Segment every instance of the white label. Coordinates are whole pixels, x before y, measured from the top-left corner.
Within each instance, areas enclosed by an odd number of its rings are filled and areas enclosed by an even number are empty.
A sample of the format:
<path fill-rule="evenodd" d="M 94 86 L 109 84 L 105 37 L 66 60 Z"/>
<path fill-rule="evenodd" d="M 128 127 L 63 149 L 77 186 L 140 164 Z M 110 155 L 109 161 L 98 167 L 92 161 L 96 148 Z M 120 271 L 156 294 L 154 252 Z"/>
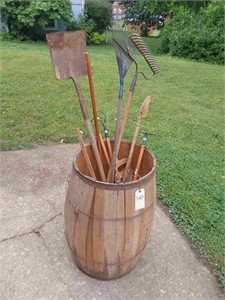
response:
<path fill-rule="evenodd" d="M 145 207 L 145 192 L 144 188 L 140 189 L 135 192 L 135 210 L 139 210 Z"/>

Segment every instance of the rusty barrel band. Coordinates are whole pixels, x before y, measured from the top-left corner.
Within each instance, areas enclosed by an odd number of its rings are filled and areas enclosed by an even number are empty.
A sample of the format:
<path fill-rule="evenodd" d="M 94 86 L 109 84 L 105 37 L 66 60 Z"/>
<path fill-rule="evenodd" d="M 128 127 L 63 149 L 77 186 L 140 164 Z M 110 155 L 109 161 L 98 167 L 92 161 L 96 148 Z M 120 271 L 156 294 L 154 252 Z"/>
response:
<path fill-rule="evenodd" d="M 140 213 L 133 216 L 121 218 L 103 218 L 99 216 L 93 215 L 87 213 L 82 211 L 76 206 L 68 199 L 68 200 L 71 204 L 72 205 L 74 210 L 74 214 L 78 214 L 79 213 L 85 215 L 89 217 L 103 221 L 124 221 L 136 218 L 145 213 L 151 208 L 156 201 L 156 199 L 154 199 L 154 200 L 149 206 L 144 209 L 142 209 Z"/>
<path fill-rule="evenodd" d="M 87 176 L 80 172 L 76 163 L 76 158 L 77 156 L 80 152 L 76 155 L 73 161 L 72 166 L 73 169 L 76 175 L 83 181 L 89 185 L 100 189 L 112 190 L 116 190 L 118 191 L 131 189 L 135 188 L 139 189 L 143 186 L 141 185 L 144 184 L 151 180 L 155 175 L 156 171 L 156 160 L 155 158 L 149 150 L 145 148 L 145 151 L 151 155 L 153 159 L 153 166 L 150 172 L 145 175 L 138 180 L 134 181 L 131 181 L 127 183 L 109 183 L 93 180 L 91 177 Z"/>
<path fill-rule="evenodd" d="M 108 263 L 99 262 L 90 260 L 88 260 L 77 254 L 77 253 L 78 252 L 74 253 L 75 258 L 77 257 L 82 260 L 86 262 L 84 263 L 97 264 L 104 265 L 115 266 L 119 265 L 120 266 L 125 264 L 133 260 L 139 255 L 141 254 L 141 253 L 147 245 L 148 243 L 149 242 L 145 243 L 144 243 L 140 250 L 136 253 L 135 254 L 134 256 L 127 260 L 121 263 L 121 262 L 110 263 L 106 262 Z"/>

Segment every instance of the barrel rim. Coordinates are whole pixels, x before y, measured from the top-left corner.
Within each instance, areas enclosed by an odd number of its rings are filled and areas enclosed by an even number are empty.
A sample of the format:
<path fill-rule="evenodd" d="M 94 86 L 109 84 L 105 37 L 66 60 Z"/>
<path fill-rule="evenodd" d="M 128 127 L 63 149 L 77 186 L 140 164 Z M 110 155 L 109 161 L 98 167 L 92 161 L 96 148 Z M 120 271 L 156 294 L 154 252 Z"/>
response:
<path fill-rule="evenodd" d="M 150 172 L 148 173 L 144 176 L 135 181 L 131 181 L 126 183 L 111 183 L 99 181 L 92 178 L 86 175 L 85 175 L 79 171 L 76 161 L 77 156 L 79 155 L 81 151 L 78 152 L 75 156 L 73 160 L 72 166 L 74 171 L 79 178 L 89 185 L 100 189 L 113 190 L 126 190 L 134 188 L 139 188 L 144 184 L 150 180 L 152 179 L 156 172 L 156 159 L 152 152 L 145 147 L 145 152 L 146 152 L 152 156 L 153 160 L 153 166 Z M 130 142 L 126 141 L 122 141 L 122 143 L 132 144 Z M 141 147 L 141 145 L 136 143 L 135 147 Z"/>

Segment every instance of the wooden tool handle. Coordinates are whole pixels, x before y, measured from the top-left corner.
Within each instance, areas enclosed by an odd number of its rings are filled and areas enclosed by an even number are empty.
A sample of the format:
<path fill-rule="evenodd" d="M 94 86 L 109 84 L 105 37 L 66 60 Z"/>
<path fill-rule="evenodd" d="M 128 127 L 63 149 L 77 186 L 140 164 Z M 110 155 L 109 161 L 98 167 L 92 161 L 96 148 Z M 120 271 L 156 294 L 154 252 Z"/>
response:
<path fill-rule="evenodd" d="M 138 135 L 139 130 L 141 126 L 141 122 L 147 115 L 150 102 L 151 99 L 150 96 L 147 96 L 143 102 L 140 108 L 139 114 L 138 117 L 137 123 L 134 134 L 131 147 L 130 150 L 127 163 L 123 174 L 123 181 L 125 182 L 127 178 L 128 172 L 132 159 L 133 153 Z"/>
<path fill-rule="evenodd" d="M 85 52 L 86 63 L 87 67 L 87 71 L 89 83 L 91 98 L 92 103 L 93 115 L 95 127 L 96 136 L 98 149 L 100 154 L 100 157 L 102 157 L 101 153 L 101 149 L 100 134 L 98 121 L 97 116 L 96 104 L 95 97 L 94 89 L 93 80 L 92 74 L 91 67 L 90 57 L 88 52 Z"/>
<path fill-rule="evenodd" d="M 125 105 L 124 110 L 123 117 L 122 115 L 120 129 L 119 133 L 118 150 L 119 151 L 120 146 L 122 138 L 126 123 L 129 111 L 131 104 L 133 93 L 136 85 L 137 79 L 137 73 L 135 73 L 131 84 L 129 90 Z"/>
<path fill-rule="evenodd" d="M 75 130 L 75 135 L 77 136 L 79 143 L 81 147 L 81 150 L 84 156 L 84 158 L 86 162 L 87 166 L 91 176 L 96 180 L 96 177 L 88 155 L 86 148 L 84 144 L 83 138 L 82 138 L 80 130 L 77 127 Z"/>
<path fill-rule="evenodd" d="M 125 128 L 126 123 L 129 111 L 129 110 L 131 103 L 133 92 L 131 91 L 129 91 L 128 94 L 125 105 L 124 110 L 123 117 L 122 115 L 120 129 L 119 133 L 118 150 L 119 152 L 120 145 L 122 138 L 123 133 Z"/>
<path fill-rule="evenodd" d="M 112 183 L 114 182 L 115 177 L 115 173 L 116 163 L 118 151 L 118 143 L 120 124 L 121 115 L 122 107 L 122 98 L 119 98 L 118 101 L 116 123 L 116 130 L 115 134 L 114 145 L 110 167 L 107 178 L 107 182 Z"/>
<path fill-rule="evenodd" d="M 77 78 L 72 78 L 77 92 L 78 98 L 83 116 L 87 130 L 90 141 L 94 154 L 97 164 L 101 178 L 101 179 L 104 183 L 106 181 L 106 177 L 104 171 L 102 163 L 97 146 L 94 134 L 89 117 L 87 111 L 84 99 L 78 81 L 75 79 Z"/>
<path fill-rule="evenodd" d="M 112 158 L 112 150 L 111 143 L 109 138 L 106 138 L 107 145 L 110 161 Z"/>
<path fill-rule="evenodd" d="M 133 180 L 133 181 L 137 180 L 138 176 L 138 174 L 140 167 L 144 151 L 144 145 L 142 145 L 140 149 L 140 150 L 139 154 L 138 159 L 134 173 Z"/>
<path fill-rule="evenodd" d="M 141 121 L 141 117 L 139 116 L 136 128 L 135 129 L 135 130 L 131 146 L 127 162 L 124 172 L 122 178 L 123 176 L 123 181 L 125 182 L 127 178 L 128 174 L 128 173 L 132 159 L 133 153 L 135 146 L 138 135 L 139 129 L 140 129 Z"/>
<path fill-rule="evenodd" d="M 106 148 L 103 140 L 101 134 L 100 135 L 100 140 L 103 151 L 107 162 L 108 166 L 110 166 L 110 161 Z"/>

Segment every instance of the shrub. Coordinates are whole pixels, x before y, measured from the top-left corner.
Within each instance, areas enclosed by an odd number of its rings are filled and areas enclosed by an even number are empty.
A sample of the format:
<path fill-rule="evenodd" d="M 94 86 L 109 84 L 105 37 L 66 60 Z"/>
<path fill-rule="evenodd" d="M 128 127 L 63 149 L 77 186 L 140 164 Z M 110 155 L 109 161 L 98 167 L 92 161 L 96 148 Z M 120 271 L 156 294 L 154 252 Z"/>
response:
<path fill-rule="evenodd" d="M 104 41 L 104 37 L 102 34 L 106 27 L 110 24 L 111 20 L 111 9 L 112 11 L 111 5 L 108 1 L 100 0 L 92 0 L 86 2 L 84 12 L 83 14 L 78 21 L 79 22 L 74 22 L 74 21 L 69 25 L 68 30 L 75 29 L 86 30 L 87 44 L 102 44 Z"/>
<path fill-rule="evenodd" d="M 72 17 L 71 5 L 70 0 L 56 0 L 52 1 L 34 0 L 0 0 L 0 5 L 3 21 L 7 23 L 10 35 L 17 38 L 22 39 L 30 39 L 34 38 L 34 30 L 37 25 L 43 28 L 45 26 L 49 23 L 50 20 L 57 20 L 61 19 L 66 22 L 70 21 Z"/>
<path fill-rule="evenodd" d="M 183 8 L 176 12 L 175 17 L 166 25 L 161 34 L 161 43 L 159 47 L 159 53 L 168 53 L 173 56 L 178 56 L 193 59 L 216 63 L 223 64 L 224 35 L 223 30 L 223 18 L 224 10 L 222 2 L 218 1 L 214 1 L 203 8 L 197 13 L 186 8 Z"/>
<path fill-rule="evenodd" d="M 112 11 L 112 7 L 109 1 L 101 0 L 90 0 L 86 2 L 85 7 L 86 15 L 88 20 L 92 20 L 95 22 L 96 26 L 95 30 L 99 33 L 103 33 L 106 27 L 110 25 L 111 21 Z"/>
<path fill-rule="evenodd" d="M 67 30 L 82 30 L 86 31 L 86 34 L 87 44 L 90 44 L 92 41 L 92 36 L 93 34 L 96 30 L 96 26 L 95 22 L 91 19 L 88 19 L 86 12 L 85 10 L 83 14 L 83 16 L 82 14 L 77 22 L 75 21 L 71 22 L 68 27 Z"/>
<path fill-rule="evenodd" d="M 96 45 L 103 44 L 105 39 L 103 34 L 99 34 L 98 32 L 93 32 L 91 38 L 91 42 Z"/>

